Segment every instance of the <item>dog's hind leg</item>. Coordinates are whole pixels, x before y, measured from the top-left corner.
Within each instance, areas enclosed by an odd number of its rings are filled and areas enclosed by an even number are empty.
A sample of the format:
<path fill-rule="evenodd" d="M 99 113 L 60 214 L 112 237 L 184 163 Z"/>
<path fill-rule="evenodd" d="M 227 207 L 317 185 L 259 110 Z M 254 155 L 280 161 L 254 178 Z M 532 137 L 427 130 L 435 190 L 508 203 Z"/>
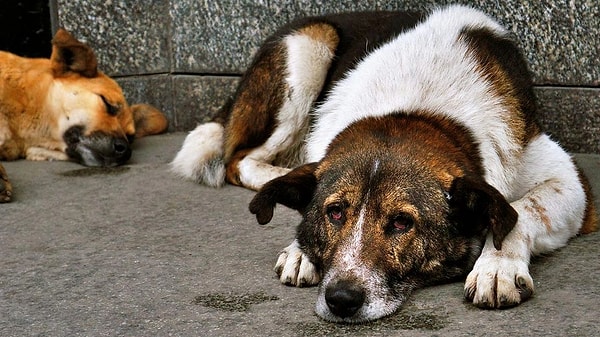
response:
<path fill-rule="evenodd" d="M 596 216 L 591 195 L 582 175 L 578 171 L 570 156 L 545 135 L 541 135 L 530 143 L 525 150 L 518 180 L 513 194 L 519 198 L 510 204 L 518 212 L 518 220 L 516 226 L 503 241 L 501 250 L 496 250 L 490 237 L 486 242 L 481 255 L 467 278 L 465 285 L 465 296 L 477 306 L 494 308 L 515 306 L 533 294 L 534 286 L 528 267 L 531 255 L 542 254 L 564 246 L 569 239 L 580 232 L 589 232 L 595 228 Z"/>
<path fill-rule="evenodd" d="M 224 109 L 222 119 L 228 121 L 224 128 L 217 122 L 201 125 L 186 138 L 182 149 L 172 164 L 174 171 L 181 175 L 212 186 L 219 186 L 226 180 L 230 183 L 258 190 L 265 182 L 289 172 L 286 167 L 302 164 L 303 155 L 301 147 L 309 124 L 309 113 L 323 86 L 339 40 L 336 31 L 332 26 L 322 23 L 311 23 L 277 34 L 266 41 L 241 81 L 234 98 L 230 105 Z M 283 167 L 273 166 L 280 163 Z"/>
<path fill-rule="evenodd" d="M 252 105 L 248 108 L 255 110 L 264 110 L 269 116 L 265 118 L 271 126 L 262 128 L 259 142 L 252 142 L 247 135 L 249 118 L 244 110 L 247 105 L 244 97 L 251 92 L 243 93 L 235 103 L 240 109 L 234 110 L 227 131 L 226 152 L 227 164 L 227 179 L 230 183 L 237 184 L 253 189 L 258 189 L 267 182 L 288 172 L 288 167 L 293 167 L 303 163 L 304 157 L 303 149 L 304 139 L 309 126 L 310 112 L 314 103 L 321 92 L 339 40 L 336 31 L 332 26 L 322 23 L 313 23 L 297 29 L 280 39 L 277 47 L 278 59 L 282 63 L 277 67 L 267 70 L 277 83 L 271 93 L 271 98 L 258 109 Z M 252 88 L 253 95 L 261 95 L 264 88 Z M 260 67 L 252 73 L 263 72 Z"/>

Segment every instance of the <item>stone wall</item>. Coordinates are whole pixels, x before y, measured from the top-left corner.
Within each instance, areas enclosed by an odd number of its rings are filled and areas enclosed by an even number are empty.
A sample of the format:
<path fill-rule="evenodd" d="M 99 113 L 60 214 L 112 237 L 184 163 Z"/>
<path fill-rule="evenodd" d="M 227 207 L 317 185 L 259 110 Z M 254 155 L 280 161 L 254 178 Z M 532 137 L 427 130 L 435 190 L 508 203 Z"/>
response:
<path fill-rule="evenodd" d="M 400 9 L 422 10 L 457 1 L 409 0 L 387 1 L 374 0 L 366 1 L 347 0 L 333 1 L 318 0 L 280 1 L 258 0 L 173 0 L 169 1 L 149 0 L 51 0 L 57 17 L 53 27 L 63 26 L 80 38 L 85 39 L 97 52 L 101 69 L 118 80 L 123 87 L 130 102 L 148 102 L 162 109 L 170 117 L 170 131 L 190 130 L 198 123 L 208 120 L 232 93 L 240 77 L 263 39 L 280 25 L 296 17 L 353 10 Z M 545 0 L 510 0 L 502 1 L 473 0 L 458 1 L 481 9 L 493 16 L 512 31 L 520 42 L 530 63 L 541 108 L 541 120 L 546 129 L 569 150 L 576 152 L 600 153 L 600 3 L 596 0 L 549 1 Z"/>

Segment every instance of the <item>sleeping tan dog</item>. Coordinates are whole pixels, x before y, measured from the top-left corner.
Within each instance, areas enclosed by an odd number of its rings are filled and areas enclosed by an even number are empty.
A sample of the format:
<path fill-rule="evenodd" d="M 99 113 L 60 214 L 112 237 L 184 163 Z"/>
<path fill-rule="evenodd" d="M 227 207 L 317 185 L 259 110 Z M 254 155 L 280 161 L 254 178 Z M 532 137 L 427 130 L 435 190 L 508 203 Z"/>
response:
<path fill-rule="evenodd" d="M 131 143 L 134 138 L 165 131 L 168 123 L 163 114 L 151 106 L 143 104 L 128 106 L 119 84 L 97 69 L 96 57 L 90 47 L 76 39 L 64 29 L 59 29 L 52 41 L 53 47 L 50 59 L 33 59 L 20 57 L 6 52 L 0 52 L 0 160 L 14 160 L 22 158 L 30 160 L 73 160 L 87 166 L 101 166 L 106 167 L 124 164 L 131 156 Z M 4 169 L 0 164 L 0 202 L 8 202 L 11 197 L 11 187 Z"/>

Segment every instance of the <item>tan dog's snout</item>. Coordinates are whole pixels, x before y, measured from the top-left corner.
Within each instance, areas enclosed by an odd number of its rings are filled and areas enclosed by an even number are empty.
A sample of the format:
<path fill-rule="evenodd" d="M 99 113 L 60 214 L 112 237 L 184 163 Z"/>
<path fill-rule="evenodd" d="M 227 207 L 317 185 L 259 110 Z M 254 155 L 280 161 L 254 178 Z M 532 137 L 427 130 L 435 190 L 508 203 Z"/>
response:
<path fill-rule="evenodd" d="M 107 167 L 116 166 L 124 164 L 130 159 L 132 151 L 128 139 L 124 137 L 119 137 L 100 131 L 93 132 L 88 135 L 84 135 L 84 128 L 81 126 L 73 126 L 66 131 L 64 135 L 64 139 L 67 145 L 66 153 L 71 158 L 86 166 L 96 166 Z"/>

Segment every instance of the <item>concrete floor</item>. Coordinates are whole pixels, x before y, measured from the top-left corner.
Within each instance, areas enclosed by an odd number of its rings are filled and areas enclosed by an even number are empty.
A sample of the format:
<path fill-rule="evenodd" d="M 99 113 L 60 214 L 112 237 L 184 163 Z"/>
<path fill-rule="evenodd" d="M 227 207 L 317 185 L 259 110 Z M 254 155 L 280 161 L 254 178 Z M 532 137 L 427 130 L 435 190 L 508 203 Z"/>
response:
<path fill-rule="evenodd" d="M 535 297 L 518 307 L 499 311 L 480 310 L 463 301 L 461 282 L 433 287 L 416 292 L 402 310 L 390 317 L 364 325 L 338 325 L 321 321 L 313 312 L 317 288 L 296 289 L 281 285 L 271 270 L 279 250 L 291 242 L 299 216 L 294 212 L 278 206 L 274 220 L 267 226 L 258 226 L 246 207 L 254 192 L 231 186 L 216 190 L 178 179 L 168 172 L 168 163 L 179 148 L 185 135 L 177 133 L 140 139 L 136 144 L 131 162 L 125 166 L 110 170 L 93 169 L 66 162 L 35 162 L 21 161 L 4 163 L 15 187 L 13 203 L 0 205 L 0 336 L 418 336 L 591 336 L 597 334 L 600 326 L 600 233 L 574 238 L 567 247 L 547 256 L 534 259 L 531 269 L 536 288 Z M 588 174 L 595 190 L 600 192 L 600 155 L 578 155 L 577 159 Z"/>

